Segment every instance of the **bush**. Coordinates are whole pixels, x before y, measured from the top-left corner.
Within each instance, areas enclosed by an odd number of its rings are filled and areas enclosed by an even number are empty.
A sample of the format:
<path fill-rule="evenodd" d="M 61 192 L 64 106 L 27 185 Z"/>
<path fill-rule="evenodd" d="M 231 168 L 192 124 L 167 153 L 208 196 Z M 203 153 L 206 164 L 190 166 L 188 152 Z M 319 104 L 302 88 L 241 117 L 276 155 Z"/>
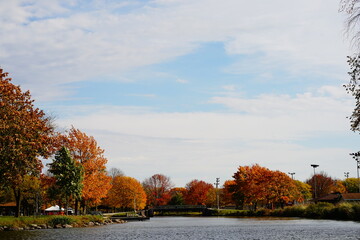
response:
<path fill-rule="evenodd" d="M 323 203 L 311 204 L 306 208 L 305 212 L 304 217 L 313 218 L 329 218 L 331 209 L 334 208 L 334 205 L 330 203 L 325 203 L 321 202 Z"/>
<path fill-rule="evenodd" d="M 302 205 L 294 205 L 296 206 L 286 207 L 284 208 L 281 216 L 288 217 L 304 217 L 305 215 L 306 210 L 306 206 Z"/>
<path fill-rule="evenodd" d="M 70 224 L 71 224 L 75 221 L 72 218 L 64 216 L 57 216 L 52 218 L 51 218 L 48 223 L 50 225 L 54 227 L 55 226 L 59 224 L 61 225 Z"/>
<path fill-rule="evenodd" d="M 353 215 L 353 220 L 358 221 L 360 221 L 360 204 L 358 203 L 352 205 Z"/>
<path fill-rule="evenodd" d="M 342 203 L 331 209 L 330 213 L 329 218 L 333 219 L 350 220 L 354 219 L 355 216 L 353 206 L 355 206 L 349 203 Z"/>

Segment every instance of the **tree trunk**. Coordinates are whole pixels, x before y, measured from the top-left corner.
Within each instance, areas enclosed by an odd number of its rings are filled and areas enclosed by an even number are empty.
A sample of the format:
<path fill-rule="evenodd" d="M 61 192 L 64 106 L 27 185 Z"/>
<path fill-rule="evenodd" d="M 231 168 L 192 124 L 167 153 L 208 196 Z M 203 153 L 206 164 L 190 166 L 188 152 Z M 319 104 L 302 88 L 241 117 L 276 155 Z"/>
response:
<path fill-rule="evenodd" d="M 68 215 L 68 197 L 66 197 L 65 210 L 65 215 Z"/>
<path fill-rule="evenodd" d="M 20 212 L 21 206 L 20 207 L 21 201 L 21 193 L 20 189 L 17 189 L 15 188 L 13 189 L 16 203 L 16 208 L 15 217 L 19 217 L 20 216 Z"/>
<path fill-rule="evenodd" d="M 78 215 L 78 206 L 79 202 L 78 199 L 75 199 L 75 215 Z"/>

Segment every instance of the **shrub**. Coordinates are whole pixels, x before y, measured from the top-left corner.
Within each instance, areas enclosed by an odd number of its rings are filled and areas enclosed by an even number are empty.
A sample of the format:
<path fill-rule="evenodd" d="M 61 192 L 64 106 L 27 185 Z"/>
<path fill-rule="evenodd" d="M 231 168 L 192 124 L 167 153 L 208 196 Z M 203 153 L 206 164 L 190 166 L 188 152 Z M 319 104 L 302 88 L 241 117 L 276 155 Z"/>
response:
<path fill-rule="evenodd" d="M 353 220 L 360 221 L 360 204 L 358 203 L 352 205 L 353 213 Z"/>
<path fill-rule="evenodd" d="M 288 217 L 301 217 L 305 216 L 306 206 L 302 205 L 294 205 L 296 206 L 286 207 L 284 208 L 281 216 Z"/>
<path fill-rule="evenodd" d="M 49 225 L 54 226 L 59 225 L 57 224 L 63 225 L 67 224 L 71 224 L 75 221 L 72 218 L 64 216 L 57 216 L 52 218 L 51 218 L 48 223 Z"/>
<path fill-rule="evenodd" d="M 329 218 L 331 209 L 334 208 L 334 205 L 330 203 L 319 203 L 315 204 L 311 204 L 306 208 L 304 217 L 313 218 Z"/>
<path fill-rule="evenodd" d="M 331 209 L 329 216 L 329 218 L 334 219 L 349 220 L 354 218 L 354 212 L 353 205 L 349 203 L 342 203 Z"/>

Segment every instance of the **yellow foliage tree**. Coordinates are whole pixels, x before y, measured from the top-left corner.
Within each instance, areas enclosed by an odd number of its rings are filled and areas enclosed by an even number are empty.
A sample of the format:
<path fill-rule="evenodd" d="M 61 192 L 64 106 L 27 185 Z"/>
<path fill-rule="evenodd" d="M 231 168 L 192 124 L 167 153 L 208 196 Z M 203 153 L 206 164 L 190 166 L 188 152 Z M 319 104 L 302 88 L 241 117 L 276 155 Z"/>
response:
<path fill-rule="evenodd" d="M 108 193 L 108 196 L 106 201 L 110 206 L 120 208 L 131 208 L 135 210 L 144 208 L 146 204 L 146 194 L 140 182 L 135 179 L 131 177 L 123 176 L 116 176 L 113 180 L 112 187 Z"/>

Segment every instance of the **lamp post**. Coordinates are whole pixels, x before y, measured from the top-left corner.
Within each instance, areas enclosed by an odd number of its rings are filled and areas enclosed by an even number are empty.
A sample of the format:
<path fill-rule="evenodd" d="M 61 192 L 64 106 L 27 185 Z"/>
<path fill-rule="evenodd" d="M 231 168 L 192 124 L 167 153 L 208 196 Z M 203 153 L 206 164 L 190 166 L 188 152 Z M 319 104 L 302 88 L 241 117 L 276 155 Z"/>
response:
<path fill-rule="evenodd" d="M 355 159 L 357 166 L 357 174 L 358 182 L 359 194 L 360 192 L 360 183 L 359 176 L 360 160 L 360 152 L 355 152 L 357 153 L 350 153 L 350 154 L 353 158 L 354 159 Z"/>
<path fill-rule="evenodd" d="M 294 179 L 293 174 L 294 176 L 295 172 L 288 172 L 289 176 L 290 174 L 293 181 Z"/>
<path fill-rule="evenodd" d="M 220 208 L 219 203 L 219 196 L 218 187 L 220 182 L 220 178 L 216 178 L 216 182 L 214 184 L 216 187 L 216 194 L 217 208 L 218 210 Z"/>
<path fill-rule="evenodd" d="M 315 168 L 319 167 L 319 165 L 317 164 L 311 164 L 311 168 L 312 166 L 314 170 L 314 199 L 318 198 L 317 197 L 317 192 L 316 181 Z"/>

